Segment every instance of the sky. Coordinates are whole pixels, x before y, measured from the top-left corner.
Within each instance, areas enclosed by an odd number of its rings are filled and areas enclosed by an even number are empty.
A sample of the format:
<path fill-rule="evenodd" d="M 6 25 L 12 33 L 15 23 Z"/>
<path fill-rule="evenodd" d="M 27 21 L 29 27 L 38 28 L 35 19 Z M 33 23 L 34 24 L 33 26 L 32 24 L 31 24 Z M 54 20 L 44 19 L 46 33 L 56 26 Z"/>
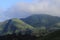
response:
<path fill-rule="evenodd" d="M 15 4 L 19 2 L 31 2 L 31 0 L 0 0 L 0 7 L 5 9 L 5 10 Z"/>
<path fill-rule="evenodd" d="M 33 1 L 31 0 L 0 0 L 0 21 L 5 21 L 3 20 L 8 19 L 6 18 L 4 13 L 1 13 L 6 11 L 8 11 L 6 10 L 17 3 L 24 2 L 31 3 Z"/>
<path fill-rule="evenodd" d="M 55 16 L 59 16 L 60 18 L 60 0 L 0 0 L 0 21 L 4 21 L 8 19 L 15 18 L 24 18 L 30 16 L 28 15 L 37 14 L 47 14 Z"/>

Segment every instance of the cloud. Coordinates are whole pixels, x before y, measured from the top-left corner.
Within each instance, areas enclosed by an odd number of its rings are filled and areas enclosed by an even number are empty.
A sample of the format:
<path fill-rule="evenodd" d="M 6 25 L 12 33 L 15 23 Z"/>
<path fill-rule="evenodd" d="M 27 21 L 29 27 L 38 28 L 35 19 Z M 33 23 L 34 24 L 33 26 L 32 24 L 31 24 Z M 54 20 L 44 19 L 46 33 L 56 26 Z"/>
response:
<path fill-rule="evenodd" d="M 6 18 L 3 12 L 4 12 L 3 8 L 0 8 L 0 22 L 4 21 Z"/>
<path fill-rule="evenodd" d="M 41 13 L 45 14 L 49 14 L 55 16 L 60 16 L 60 5 L 59 7 L 60 3 L 60 0 L 32 0 L 32 2 L 30 3 L 23 2 L 21 3 L 17 3 L 10 8 L 5 12 L 4 12 L 7 18 L 19 18 L 26 17 L 32 14 L 43 14 Z"/>

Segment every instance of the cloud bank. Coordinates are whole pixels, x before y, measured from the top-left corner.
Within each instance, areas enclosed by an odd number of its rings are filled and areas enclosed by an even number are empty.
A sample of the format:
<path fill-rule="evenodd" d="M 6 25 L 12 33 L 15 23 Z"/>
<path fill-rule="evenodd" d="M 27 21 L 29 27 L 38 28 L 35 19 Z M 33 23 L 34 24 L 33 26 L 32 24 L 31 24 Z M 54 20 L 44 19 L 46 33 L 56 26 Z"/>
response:
<path fill-rule="evenodd" d="M 4 14 L 7 19 L 12 18 L 23 18 L 28 16 L 32 14 L 47 14 L 55 16 L 60 16 L 60 0 L 32 0 L 32 2 L 30 3 L 23 2 L 19 3 L 17 3 L 10 8 L 6 9 L 8 10 L 4 12 Z"/>

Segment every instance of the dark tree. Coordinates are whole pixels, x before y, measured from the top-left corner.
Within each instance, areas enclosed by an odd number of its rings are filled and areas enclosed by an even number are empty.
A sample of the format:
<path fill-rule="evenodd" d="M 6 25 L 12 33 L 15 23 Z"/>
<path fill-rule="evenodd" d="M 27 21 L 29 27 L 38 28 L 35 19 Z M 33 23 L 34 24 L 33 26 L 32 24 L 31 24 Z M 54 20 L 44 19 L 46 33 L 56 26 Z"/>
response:
<path fill-rule="evenodd" d="M 59 30 L 52 32 L 42 38 L 44 40 L 60 40 L 60 30 Z"/>

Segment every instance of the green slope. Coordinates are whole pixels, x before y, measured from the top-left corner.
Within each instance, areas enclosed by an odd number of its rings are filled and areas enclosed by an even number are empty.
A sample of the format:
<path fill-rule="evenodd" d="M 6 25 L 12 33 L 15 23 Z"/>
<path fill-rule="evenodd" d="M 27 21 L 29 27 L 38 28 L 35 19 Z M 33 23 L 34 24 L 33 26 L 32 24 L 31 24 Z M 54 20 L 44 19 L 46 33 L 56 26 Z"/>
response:
<path fill-rule="evenodd" d="M 32 15 L 26 18 L 22 19 L 20 20 L 22 20 L 28 24 L 33 26 L 34 27 L 39 27 L 46 26 L 44 27 L 49 28 L 54 25 L 58 23 L 60 23 L 60 17 L 54 16 L 43 14 L 35 14 L 33 15 Z"/>
<path fill-rule="evenodd" d="M 17 33 L 21 31 L 26 31 L 26 29 L 33 30 L 33 27 L 25 23 L 19 19 L 15 18 L 13 19 L 11 19 L 4 22 L 0 24 L 0 35 L 1 35 L 5 34 L 3 35 L 8 34 Z"/>

